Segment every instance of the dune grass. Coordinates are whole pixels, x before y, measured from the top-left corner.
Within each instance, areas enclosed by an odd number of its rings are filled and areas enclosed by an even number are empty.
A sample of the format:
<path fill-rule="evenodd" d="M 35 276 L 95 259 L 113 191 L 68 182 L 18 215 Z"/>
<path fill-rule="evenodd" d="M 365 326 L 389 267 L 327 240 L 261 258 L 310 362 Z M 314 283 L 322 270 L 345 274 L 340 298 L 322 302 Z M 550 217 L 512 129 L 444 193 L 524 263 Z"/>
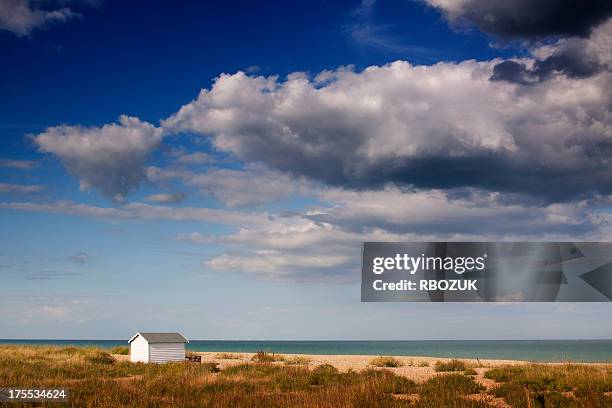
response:
<path fill-rule="evenodd" d="M 371 360 L 369 364 L 375 367 L 381 367 L 394 368 L 403 366 L 402 362 L 399 360 L 393 357 L 389 356 L 380 356 Z"/>
<path fill-rule="evenodd" d="M 440 373 L 420 385 L 385 368 L 371 368 L 361 371 L 340 372 L 334 366 L 325 364 L 310 368 L 306 365 L 290 365 L 271 362 L 249 362 L 229 366 L 216 373 L 216 363 L 171 363 L 159 365 L 110 360 L 108 351 L 93 348 L 13 346 L 0 346 L 0 387 L 13 386 L 43 388 L 70 387 L 70 402 L 59 406 L 82 407 L 202 407 L 316 407 L 329 408 L 404 407 L 427 408 L 452 407 L 489 407 L 480 397 L 486 397 L 487 392 L 474 376 L 466 376 L 462 372 Z M 610 406 L 612 399 L 606 396 L 612 387 L 610 381 L 611 368 L 603 366 L 536 366 L 500 368 L 487 371 L 486 376 L 497 383 L 488 392 L 505 400 L 514 407 L 530 406 L 534 407 L 593 407 Z M 9 403 L 10 407 L 36 406 L 32 404 Z"/>
<path fill-rule="evenodd" d="M 308 357 L 304 356 L 294 356 L 290 357 L 286 357 L 284 361 L 286 365 L 308 365 L 311 361 L 312 360 Z"/>
<path fill-rule="evenodd" d="M 491 369 L 485 373 L 485 377 L 498 382 L 499 386 L 493 389 L 492 393 L 496 396 L 503 398 L 507 403 L 513 406 L 550 407 L 612 407 L 612 368 L 608 366 L 573 364 L 551 365 L 533 364 L 522 366 L 511 366 Z"/>
<path fill-rule="evenodd" d="M 252 360 L 252 361 L 261 363 L 280 362 L 285 360 L 285 357 L 283 355 L 274 353 L 270 353 L 263 351 L 258 351 L 253 355 Z"/>
<path fill-rule="evenodd" d="M 116 347 L 112 349 L 111 349 L 110 353 L 112 354 L 123 355 L 129 355 L 130 351 L 129 347 Z"/>
<path fill-rule="evenodd" d="M 463 361 L 455 359 L 450 360 L 452 361 L 437 361 L 434 366 L 434 370 L 438 372 L 444 372 L 465 371 L 471 368 Z"/>

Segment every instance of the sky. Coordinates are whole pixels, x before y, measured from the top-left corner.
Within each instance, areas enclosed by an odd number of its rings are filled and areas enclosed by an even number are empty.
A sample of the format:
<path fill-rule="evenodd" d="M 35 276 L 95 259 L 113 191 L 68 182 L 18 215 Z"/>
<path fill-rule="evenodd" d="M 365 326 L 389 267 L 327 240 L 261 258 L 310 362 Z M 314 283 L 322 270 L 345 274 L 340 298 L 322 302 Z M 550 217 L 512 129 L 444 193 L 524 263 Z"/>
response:
<path fill-rule="evenodd" d="M 179 331 L 192 339 L 521 339 L 612 338 L 611 303 L 506 303 L 502 304 L 360 303 L 361 250 L 363 241 L 612 241 L 612 115 L 612 3 L 604 1 L 392 0 L 281 2 L 121 2 L 109 0 L 0 0 L 0 338 L 128 339 L 135 331 Z"/>

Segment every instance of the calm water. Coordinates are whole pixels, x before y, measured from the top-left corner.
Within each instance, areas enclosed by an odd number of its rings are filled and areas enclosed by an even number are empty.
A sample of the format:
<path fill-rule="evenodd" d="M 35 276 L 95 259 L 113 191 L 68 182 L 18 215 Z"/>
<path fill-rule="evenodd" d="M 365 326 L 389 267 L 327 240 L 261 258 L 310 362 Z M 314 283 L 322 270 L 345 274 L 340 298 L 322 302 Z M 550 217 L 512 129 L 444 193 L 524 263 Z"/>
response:
<path fill-rule="evenodd" d="M 188 350 L 199 351 L 254 352 L 261 350 L 280 353 L 327 354 L 397 355 L 494 359 L 511 359 L 537 361 L 573 361 L 596 362 L 612 362 L 612 340 L 540 340 L 518 341 L 512 340 L 504 341 L 482 340 L 456 341 L 242 341 L 192 340 L 188 345 Z M 66 345 L 83 346 L 115 347 L 127 345 L 127 340 L 0 340 L 0 344 L 27 344 L 68 346 Z"/>

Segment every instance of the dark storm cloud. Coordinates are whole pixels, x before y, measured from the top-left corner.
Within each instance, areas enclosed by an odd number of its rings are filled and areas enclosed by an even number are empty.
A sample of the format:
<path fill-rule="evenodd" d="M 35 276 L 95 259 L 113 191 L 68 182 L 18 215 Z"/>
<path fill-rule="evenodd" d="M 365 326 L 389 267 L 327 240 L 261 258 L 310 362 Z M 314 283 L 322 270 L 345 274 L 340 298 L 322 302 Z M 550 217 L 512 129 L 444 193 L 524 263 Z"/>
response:
<path fill-rule="evenodd" d="M 522 39 L 536 40 L 551 36 L 568 37 L 574 36 L 583 37 L 588 37 L 592 28 L 603 22 L 612 15 L 612 2 L 607 0 L 516 0 L 512 1 L 504 0 L 472 0 L 451 2 L 436 0 L 427 0 L 428 3 L 443 10 L 448 19 L 454 24 L 471 23 L 477 26 L 486 33 L 510 40 Z"/>
<path fill-rule="evenodd" d="M 572 78 L 587 78 L 609 68 L 606 64 L 600 61 L 597 56 L 590 53 L 585 49 L 585 45 L 582 40 L 571 39 L 566 41 L 550 56 L 541 60 L 536 60 L 533 64 L 533 68 L 528 68 L 525 63 L 513 61 L 504 61 L 495 66 L 493 70 L 492 80 L 504 81 L 526 85 L 537 83 L 547 80 L 556 74 L 562 74 Z"/>

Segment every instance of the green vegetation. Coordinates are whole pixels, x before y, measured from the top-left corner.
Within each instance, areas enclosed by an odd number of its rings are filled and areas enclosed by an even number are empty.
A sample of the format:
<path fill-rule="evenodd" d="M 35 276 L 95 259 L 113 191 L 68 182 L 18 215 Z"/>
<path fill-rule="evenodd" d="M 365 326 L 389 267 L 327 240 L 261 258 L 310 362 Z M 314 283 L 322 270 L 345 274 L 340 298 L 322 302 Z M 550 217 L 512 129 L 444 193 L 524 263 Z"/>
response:
<path fill-rule="evenodd" d="M 387 356 L 380 356 L 375 358 L 370 361 L 370 365 L 377 367 L 384 367 L 391 368 L 400 367 L 403 365 L 402 362 L 397 359 L 393 357 Z"/>
<path fill-rule="evenodd" d="M 462 373 L 465 375 L 474 376 L 472 375 L 477 375 L 477 371 L 473 368 L 468 368 Z"/>
<path fill-rule="evenodd" d="M 485 377 L 501 384 L 491 391 L 495 396 L 503 398 L 508 404 L 518 407 L 526 406 L 537 407 L 612 407 L 612 370 L 609 366 L 583 365 L 578 364 L 550 365 L 534 364 L 523 366 L 511 366 L 492 369 L 485 373 Z"/>
<path fill-rule="evenodd" d="M 97 351 L 96 351 L 90 355 L 86 356 L 87 361 L 88 361 L 95 364 L 112 364 L 116 361 L 115 360 L 109 353 L 101 350 Z"/>
<path fill-rule="evenodd" d="M 485 388 L 478 384 L 471 378 L 460 374 L 447 374 L 433 377 L 424 384 L 422 391 L 423 395 L 442 395 L 446 394 L 451 395 L 465 395 L 478 393 Z"/>
<path fill-rule="evenodd" d="M 440 372 L 464 371 L 469 368 L 465 362 L 458 360 L 454 359 L 446 362 L 437 361 L 434 366 L 435 371 Z"/>
<path fill-rule="evenodd" d="M 259 351 L 253 355 L 252 360 L 252 361 L 262 363 L 267 363 L 284 361 L 284 356 L 279 354 L 272 353 L 268 353 L 263 351 Z"/>
<path fill-rule="evenodd" d="M 111 350 L 111 354 L 124 355 L 129 355 L 130 349 L 129 351 L 129 347 L 116 347 Z"/>
<path fill-rule="evenodd" d="M 361 408 L 376 407 L 391 408 L 490 407 L 486 401 L 494 396 L 502 398 L 512 407 L 601 407 L 612 406 L 611 366 L 599 365 L 535 365 L 497 368 L 487 371 L 486 377 L 498 383 L 487 391 L 479 383 L 481 377 L 467 376 L 462 372 L 435 375 L 424 383 L 418 384 L 385 368 L 370 368 L 359 372 L 351 370 L 342 372 L 327 363 L 311 369 L 305 364 L 272 364 L 264 357 L 264 363 L 251 362 L 232 365 L 219 371 L 216 363 L 191 363 L 145 364 L 116 360 L 106 351 L 94 348 L 11 346 L 0 346 L 0 387 L 12 386 L 44 388 L 70 387 L 70 403 L 57 405 L 72 407 L 148 407 L 163 408 L 179 406 L 187 408 L 204 407 L 228 407 L 247 408 L 282 407 Z M 29 403 L 6 403 L 9 408 L 35 406 Z M 265 352 L 265 356 L 279 356 Z"/>
<path fill-rule="evenodd" d="M 291 357 L 285 358 L 285 364 L 290 365 L 308 365 L 311 361 L 311 359 L 307 357 L 303 356 L 295 356 Z"/>

